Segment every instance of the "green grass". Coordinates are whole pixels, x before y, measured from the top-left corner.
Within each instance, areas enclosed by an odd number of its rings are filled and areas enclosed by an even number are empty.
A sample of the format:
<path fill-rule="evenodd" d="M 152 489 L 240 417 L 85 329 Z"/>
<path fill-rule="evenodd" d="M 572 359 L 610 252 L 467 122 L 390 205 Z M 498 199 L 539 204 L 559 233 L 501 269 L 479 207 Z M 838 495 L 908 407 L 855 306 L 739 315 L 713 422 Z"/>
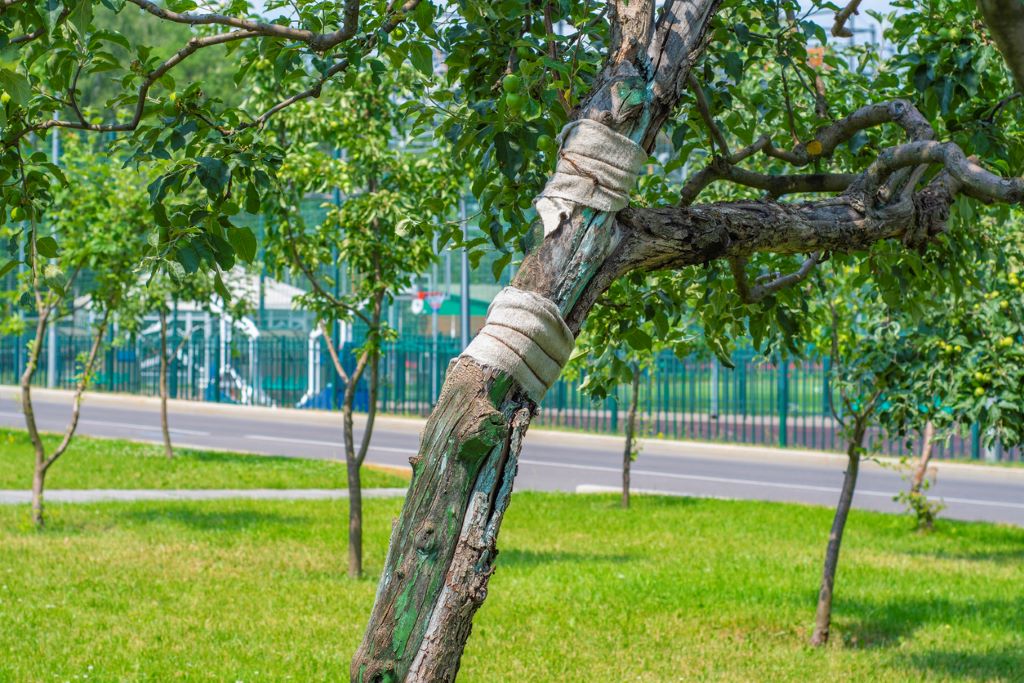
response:
<path fill-rule="evenodd" d="M 909 518 L 853 511 L 838 578 L 833 643 L 822 651 L 807 647 L 824 544 L 831 517 L 828 509 L 766 503 L 638 497 L 632 510 L 620 511 L 613 496 L 517 493 L 501 536 L 498 566 L 463 660 L 461 681 L 983 681 L 1024 681 L 1024 529 L 943 521 L 932 535 L 911 534 Z M 95 681 L 347 681 L 347 664 L 368 614 L 398 499 L 366 502 L 368 580 L 345 579 L 345 502 L 240 501 L 49 506 L 50 526 L 41 535 L 28 529 L 26 507 L 0 510 L 0 681 L 90 680 Z"/>
<path fill-rule="evenodd" d="M 336 461 L 322 461 L 176 448 L 174 459 L 166 459 L 161 446 L 109 439 L 99 439 L 79 436 L 74 439 L 66 452 L 47 473 L 46 486 L 53 489 L 111 488 L 115 489 L 234 488 L 345 488 L 347 479 L 344 463 Z M 0 489 L 27 489 L 31 487 L 33 457 L 27 432 L 0 428 Z M 408 479 L 390 472 L 363 468 L 363 487 L 405 487 Z M 50 449 L 59 441 L 55 435 L 45 435 L 44 440 Z"/>

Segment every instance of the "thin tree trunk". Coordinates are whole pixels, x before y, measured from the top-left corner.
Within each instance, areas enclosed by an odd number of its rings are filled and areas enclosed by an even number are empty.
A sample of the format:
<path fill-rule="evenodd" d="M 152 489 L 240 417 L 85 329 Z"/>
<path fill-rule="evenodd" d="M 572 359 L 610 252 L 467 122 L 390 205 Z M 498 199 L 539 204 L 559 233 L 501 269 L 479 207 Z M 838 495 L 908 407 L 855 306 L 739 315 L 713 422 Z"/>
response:
<path fill-rule="evenodd" d="M 167 353 L 167 327 L 166 312 L 161 308 L 159 312 L 160 336 L 159 390 L 160 394 L 160 409 L 161 425 L 165 454 L 168 459 L 174 458 L 173 448 L 169 429 L 168 410 L 168 367 L 169 363 Z"/>
<path fill-rule="evenodd" d="M 497 553 L 496 541 L 503 515 L 508 506 L 522 442 L 536 404 L 506 372 L 463 355 L 452 362 L 437 403 L 423 431 L 418 454 L 412 458 L 413 476 L 401 515 L 395 525 L 367 631 L 350 667 L 351 680 L 363 683 L 454 680 L 475 613 L 484 600 Z M 609 60 L 595 81 L 594 91 L 574 110 L 574 117 L 598 120 L 648 150 L 676 104 L 718 4 L 716 0 L 687 0 L 668 4 L 654 27 L 653 1 L 614 2 Z M 569 202 L 540 245 L 526 257 L 512 285 L 550 300 L 555 305 L 574 336 L 599 295 L 635 261 L 637 245 L 616 225 L 613 214 Z"/>
<path fill-rule="evenodd" d="M 834 517 L 827 546 L 816 614 L 814 630 L 810 641 L 812 645 L 823 646 L 828 642 L 830 630 L 833 592 L 843 534 L 855 491 L 867 422 L 867 418 L 860 418 L 855 422 L 854 431 L 848 444 L 848 463 Z"/>
<path fill-rule="evenodd" d="M 934 426 L 932 422 L 928 421 L 925 426 L 922 443 L 921 453 L 913 475 L 910 490 L 912 494 L 919 494 L 923 485 L 929 463 L 934 451 Z"/>
<path fill-rule="evenodd" d="M 623 457 L 622 488 L 622 497 L 621 504 L 623 508 L 628 508 L 630 504 L 630 471 L 633 454 L 633 447 L 635 439 L 635 427 L 637 414 L 640 373 L 639 367 L 634 363 L 631 387 L 630 403 L 626 427 L 626 435 Z"/>
<path fill-rule="evenodd" d="M 37 369 L 43 341 L 51 309 L 47 308 L 39 312 L 35 337 L 30 348 L 25 368 L 20 379 L 22 409 L 34 456 L 34 463 L 31 506 L 33 523 L 36 528 L 42 528 L 44 524 L 43 509 L 43 493 L 45 474 L 45 450 L 37 427 L 31 393 L 31 383 Z"/>
<path fill-rule="evenodd" d="M 363 573 L 362 564 L 362 509 L 361 486 L 361 469 L 358 463 L 353 459 L 347 459 L 348 489 L 349 493 L 348 546 L 348 574 L 350 578 L 360 579 Z"/>

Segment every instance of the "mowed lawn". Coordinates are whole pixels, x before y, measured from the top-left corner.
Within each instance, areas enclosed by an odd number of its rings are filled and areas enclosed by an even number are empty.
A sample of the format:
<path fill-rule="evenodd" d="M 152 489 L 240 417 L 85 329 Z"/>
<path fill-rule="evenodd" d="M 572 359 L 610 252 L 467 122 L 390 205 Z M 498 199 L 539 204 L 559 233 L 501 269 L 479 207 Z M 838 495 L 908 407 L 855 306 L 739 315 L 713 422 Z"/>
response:
<path fill-rule="evenodd" d="M 52 489 L 155 489 L 344 488 L 348 482 L 344 462 L 301 459 L 176 448 L 174 459 L 166 458 L 162 446 L 111 439 L 102 439 L 76 436 L 65 454 L 49 469 L 45 485 Z M 0 489 L 30 489 L 32 480 L 33 456 L 27 431 L 0 429 Z M 363 487 L 405 487 L 409 481 L 406 476 L 366 467 L 363 471 Z M 43 441 L 51 452 L 59 441 L 58 435 L 46 434 Z"/>
<path fill-rule="evenodd" d="M 615 496 L 517 493 L 499 540 L 502 549 L 487 601 L 479 613 L 461 670 L 461 681 L 1002 681 L 1024 681 L 1024 529 L 943 521 L 932 535 L 914 535 L 909 518 L 853 511 L 836 589 L 834 641 L 825 651 L 806 647 L 831 510 L 769 503 L 638 497 L 632 510 L 619 510 Z M 26 507 L 0 507 L 0 677 L 1 681 L 346 681 L 348 661 L 361 636 L 399 500 L 369 500 L 365 506 L 368 579 L 345 579 L 345 501 L 227 501 L 219 502 L 50 505 L 49 527 L 41 534 L 28 529 Z"/>

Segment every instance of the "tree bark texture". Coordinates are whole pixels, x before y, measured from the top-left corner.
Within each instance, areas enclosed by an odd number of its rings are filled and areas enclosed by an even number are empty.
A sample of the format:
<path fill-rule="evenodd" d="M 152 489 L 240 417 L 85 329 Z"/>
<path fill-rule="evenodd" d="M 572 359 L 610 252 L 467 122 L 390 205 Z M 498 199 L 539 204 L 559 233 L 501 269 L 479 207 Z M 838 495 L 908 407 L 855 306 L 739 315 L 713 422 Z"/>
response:
<path fill-rule="evenodd" d="M 168 410 L 168 369 L 169 361 L 167 353 L 167 325 L 166 312 L 161 308 L 159 315 L 160 337 L 159 381 L 161 426 L 165 455 L 169 459 L 173 458 L 173 448 L 169 429 Z"/>
<path fill-rule="evenodd" d="M 628 508 L 630 504 L 630 474 L 635 438 L 635 431 L 639 398 L 639 389 L 641 372 L 638 366 L 634 364 L 629 407 L 625 433 L 625 444 L 623 456 L 622 489 L 622 495 L 621 504 L 623 508 Z"/>
<path fill-rule="evenodd" d="M 424 429 L 418 454 L 412 458 L 413 478 L 400 518 L 396 521 L 366 635 L 351 663 L 353 681 L 453 681 L 476 612 L 484 600 L 497 553 L 496 538 L 510 496 L 522 440 L 536 406 L 505 373 L 462 356 L 453 361 L 437 403 Z M 655 27 L 652 2 L 613 3 L 611 57 L 573 117 L 594 119 L 650 150 L 661 126 L 676 104 L 718 3 L 713 0 L 666 3 Z M 553 301 L 574 335 L 598 296 L 614 279 L 604 265 L 625 237 L 611 214 L 574 204 L 571 211 L 561 214 L 559 225 L 524 261 L 512 285 Z"/>
<path fill-rule="evenodd" d="M 827 545 L 813 633 L 810 641 L 813 646 L 824 646 L 828 642 L 830 631 L 833 592 L 844 530 L 851 507 L 857 481 L 862 448 L 867 424 L 866 420 L 857 420 L 847 450 L 848 462 Z"/>

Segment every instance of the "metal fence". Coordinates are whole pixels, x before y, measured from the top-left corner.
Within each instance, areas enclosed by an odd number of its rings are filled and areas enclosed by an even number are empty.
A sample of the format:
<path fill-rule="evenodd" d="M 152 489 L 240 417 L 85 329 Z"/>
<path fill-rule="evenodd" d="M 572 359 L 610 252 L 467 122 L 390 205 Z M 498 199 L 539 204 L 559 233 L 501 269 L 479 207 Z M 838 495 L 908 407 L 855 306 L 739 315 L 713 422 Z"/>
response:
<path fill-rule="evenodd" d="M 735 369 L 727 369 L 715 361 L 696 358 L 681 360 L 667 353 L 643 376 L 639 392 L 641 429 L 647 436 L 839 451 L 844 449 L 842 434 L 828 407 L 829 372 L 825 363 L 812 361 L 775 363 L 748 353 L 734 356 Z M 341 391 L 328 353 L 320 337 L 266 336 L 253 339 L 238 335 L 203 335 L 202 330 L 186 339 L 170 366 L 169 393 L 174 398 L 268 406 L 329 409 L 339 408 Z M 459 339 L 407 337 L 387 345 L 381 365 L 380 409 L 383 413 L 426 415 L 435 401 L 451 359 L 461 351 Z M 541 405 L 535 424 L 591 432 L 620 434 L 628 407 L 629 387 L 622 387 L 610 398 L 597 404 L 580 390 L 581 381 L 561 380 L 550 390 Z M 158 341 L 151 337 L 109 342 L 104 350 L 91 384 L 93 390 L 158 395 Z M 57 334 L 53 382 L 47 377 L 49 344 L 44 344 L 35 383 L 42 386 L 73 387 L 90 340 L 84 334 Z M 977 428 L 937 446 L 936 457 L 1019 461 L 1020 449 L 984 448 Z M 24 363 L 29 338 L 0 338 L 0 384 L 15 384 Z M 910 455 L 907 439 L 888 438 L 876 430 L 870 434 L 872 450 L 890 455 Z M 365 380 L 356 390 L 356 410 L 366 410 L 368 398 Z M 355 366 L 355 345 L 347 344 L 340 355 L 348 370 Z M 171 338 L 169 348 L 175 348 L 179 341 Z"/>

